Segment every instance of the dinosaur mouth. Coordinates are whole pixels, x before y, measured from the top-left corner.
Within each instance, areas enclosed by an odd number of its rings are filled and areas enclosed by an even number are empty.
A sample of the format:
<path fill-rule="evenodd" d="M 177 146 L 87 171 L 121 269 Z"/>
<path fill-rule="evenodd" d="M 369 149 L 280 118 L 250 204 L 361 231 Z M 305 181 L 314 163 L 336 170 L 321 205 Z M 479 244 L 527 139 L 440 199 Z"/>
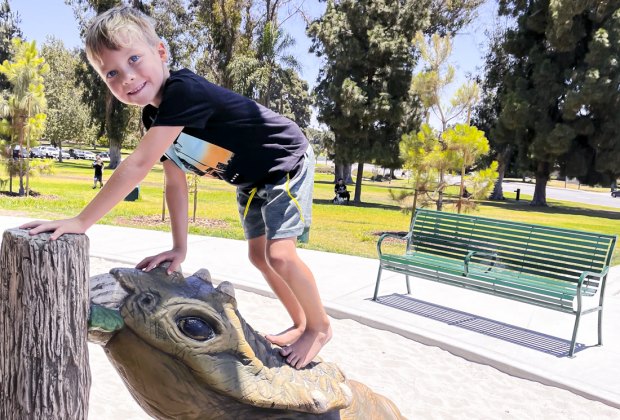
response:
<path fill-rule="evenodd" d="M 95 343 L 105 346 L 115 333 L 124 327 L 124 322 L 120 314 L 120 309 L 125 299 L 129 294 L 114 275 L 110 273 L 90 277 L 90 312 L 88 324 L 88 340 Z"/>

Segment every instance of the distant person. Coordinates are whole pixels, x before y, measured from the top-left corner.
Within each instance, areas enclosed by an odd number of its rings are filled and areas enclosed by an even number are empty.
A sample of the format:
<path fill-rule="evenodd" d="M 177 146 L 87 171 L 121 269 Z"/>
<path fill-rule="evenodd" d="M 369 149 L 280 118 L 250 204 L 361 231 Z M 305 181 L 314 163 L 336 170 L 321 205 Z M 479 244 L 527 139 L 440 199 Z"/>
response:
<path fill-rule="evenodd" d="M 93 179 L 94 183 L 92 188 L 95 189 L 97 186 L 97 182 L 99 182 L 101 188 L 103 185 L 102 176 L 103 178 L 103 162 L 100 156 L 97 156 L 95 161 L 94 161 L 92 165 L 94 169 L 94 177 Z"/>
<path fill-rule="evenodd" d="M 343 180 L 342 178 L 339 178 L 336 183 L 334 189 L 336 195 L 334 198 L 334 202 L 340 201 L 340 199 L 345 200 L 346 200 L 347 204 L 349 203 L 350 199 L 350 193 L 347 189 L 346 185 Z"/>
<path fill-rule="evenodd" d="M 201 174 L 221 179 L 237 187 L 237 206 L 249 248 L 250 261 L 258 268 L 291 317 L 294 324 L 282 333 L 266 336 L 267 340 L 282 347 L 279 352 L 291 366 L 299 369 L 308 365 L 331 338 L 332 332 L 313 274 L 297 253 L 296 241 L 310 226 L 315 161 L 312 147 L 297 124 L 248 98 L 216 85 L 187 69 L 170 71 L 167 65 L 169 54 L 164 42 L 155 34 L 155 20 L 128 6 L 117 6 L 97 16 L 86 31 L 86 54 L 89 62 L 116 98 L 123 103 L 142 107 L 142 119 L 147 131 L 131 155 L 122 161 L 106 183 L 106 187 L 74 218 L 50 222 L 36 221 L 21 225 L 33 235 L 50 231 L 52 240 L 66 233 L 83 233 L 106 214 L 146 176 L 156 163 L 162 162 L 166 181 L 166 201 L 170 214 L 172 234 L 171 249 L 143 259 L 136 267 L 148 271 L 166 262 L 170 263 L 167 269 L 169 273 L 179 268 L 187 253 L 188 221 L 188 197 L 186 173 Z"/>

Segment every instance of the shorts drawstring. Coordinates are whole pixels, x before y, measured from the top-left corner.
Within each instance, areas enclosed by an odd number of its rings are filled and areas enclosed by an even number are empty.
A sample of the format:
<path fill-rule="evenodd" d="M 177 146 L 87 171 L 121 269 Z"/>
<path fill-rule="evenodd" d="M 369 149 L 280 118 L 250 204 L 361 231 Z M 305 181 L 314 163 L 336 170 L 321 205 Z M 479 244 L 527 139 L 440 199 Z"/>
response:
<path fill-rule="evenodd" d="M 305 223 L 305 221 L 302 209 L 299 203 L 295 197 L 291 193 L 289 184 L 290 180 L 290 175 L 288 172 L 286 176 L 286 180 L 285 189 L 287 194 L 291 200 L 297 208 L 299 212 L 301 221 Z M 255 195 L 257 191 L 257 187 L 254 187 L 250 192 L 249 197 L 244 210 L 243 217 L 245 219 L 249 210 L 251 202 Z"/>
<path fill-rule="evenodd" d="M 253 198 L 257 191 L 257 188 L 255 187 L 251 190 L 248 201 L 245 207 L 243 217 L 245 219 L 249 210 L 250 206 L 250 204 Z"/>
<path fill-rule="evenodd" d="M 300 216 L 301 221 L 305 223 L 305 222 L 302 209 L 296 198 L 291 194 L 289 186 L 290 176 L 288 172 L 287 174 L 287 178 L 286 182 L 285 189 L 288 195 L 291 199 L 292 201 L 298 209 Z"/>

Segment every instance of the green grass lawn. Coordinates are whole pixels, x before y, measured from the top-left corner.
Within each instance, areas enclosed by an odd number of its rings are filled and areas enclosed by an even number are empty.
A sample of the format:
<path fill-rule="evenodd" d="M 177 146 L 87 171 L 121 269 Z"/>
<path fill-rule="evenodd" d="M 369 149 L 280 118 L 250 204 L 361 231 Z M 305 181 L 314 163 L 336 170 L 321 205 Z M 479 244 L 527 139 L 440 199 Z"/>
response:
<path fill-rule="evenodd" d="M 390 198 L 389 189 L 411 188 L 404 179 L 391 182 L 364 182 L 362 193 L 362 205 L 337 206 L 330 202 L 334 195 L 331 174 L 317 173 L 315 179 L 313 218 L 309 243 L 299 247 L 330 252 L 377 258 L 376 243 L 380 233 L 388 231 L 407 231 L 412 214 L 405 214 L 397 203 Z M 79 160 L 71 160 L 55 164 L 55 174 L 30 177 L 30 188 L 41 195 L 34 197 L 14 197 L 0 194 L 0 210 L 25 216 L 51 219 L 75 216 L 99 191 L 92 189 L 93 170 L 89 161 Z M 531 197 L 522 194 L 520 202 L 515 201 L 514 192 L 505 192 L 507 201 L 482 201 L 473 214 L 508 220 L 612 234 L 620 233 L 620 209 L 591 206 L 584 204 L 548 200 L 550 207 L 544 208 L 528 206 Z M 201 178 L 198 192 L 196 221 L 192 222 L 193 195 L 190 196 L 190 233 L 243 240 L 243 233 L 237 213 L 234 187 L 220 181 Z M 153 229 L 169 231 L 168 220 L 162 221 L 163 181 L 163 168 L 158 163 L 140 185 L 140 199 L 133 202 L 122 201 L 100 223 Z M 614 251 L 613 264 L 620 264 L 620 251 L 618 245 Z M 104 170 L 104 182 L 111 174 L 112 170 Z M 17 190 L 18 181 L 14 179 L 12 189 Z M 354 189 L 351 185 L 349 189 L 353 197 Z"/>

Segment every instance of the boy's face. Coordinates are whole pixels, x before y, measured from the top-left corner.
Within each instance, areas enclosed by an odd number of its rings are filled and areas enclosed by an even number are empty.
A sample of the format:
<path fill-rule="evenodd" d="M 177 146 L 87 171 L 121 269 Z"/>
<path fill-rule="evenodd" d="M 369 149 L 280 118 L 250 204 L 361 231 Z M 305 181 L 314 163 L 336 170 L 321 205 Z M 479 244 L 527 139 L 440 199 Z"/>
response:
<path fill-rule="evenodd" d="M 132 40 L 129 47 L 122 47 L 117 50 L 105 49 L 100 53 L 100 60 L 91 63 L 116 98 L 126 104 L 142 106 L 149 104 L 159 108 L 164 84 L 169 75 L 166 63 L 167 55 L 165 47 L 161 42 L 155 47 L 149 45 L 141 40 Z"/>

